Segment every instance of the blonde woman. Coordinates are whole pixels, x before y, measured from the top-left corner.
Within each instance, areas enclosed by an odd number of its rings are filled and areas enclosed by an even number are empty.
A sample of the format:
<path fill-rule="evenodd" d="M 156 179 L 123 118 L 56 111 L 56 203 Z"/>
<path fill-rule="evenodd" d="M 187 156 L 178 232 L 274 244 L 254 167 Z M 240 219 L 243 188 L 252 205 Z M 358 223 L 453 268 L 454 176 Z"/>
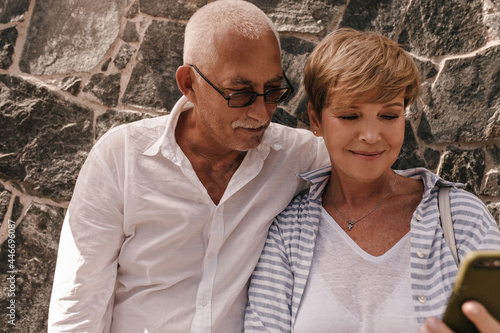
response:
<path fill-rule="evenodd" d="M 500 233 L 497 225 L 485 206 L 476 196 L 457 188 L 459 184 L 448 182 L 424 168 L 396 171 L 391 169 L 403 144 L 405 124 L 405 108 L 416 100 L 420 85 L 420 75 L 411 57 L 395 42 L 378 34 L 360 32 L 350 29 L 340 29 L 327 36 L 315 49 L 307 60 L 304 73 L 304 84 L 309 99 L 308 108 L 312 133 L 323 138 L 331 159 L 331 166 L 299 175 L 311 183 L 311 189 L 294 199 L 290 204 L 273 222 L 262 254 L 251 280 L 245 325 L 246 331 L 291 332 L 407 332 L 448 330 L 437 318 L 442 318 L 458 269 L 440 227 L 437 195 L 440 186 L 449 186 L 452 213 L 459 256 L 477 249 L 500 249 Z"/>

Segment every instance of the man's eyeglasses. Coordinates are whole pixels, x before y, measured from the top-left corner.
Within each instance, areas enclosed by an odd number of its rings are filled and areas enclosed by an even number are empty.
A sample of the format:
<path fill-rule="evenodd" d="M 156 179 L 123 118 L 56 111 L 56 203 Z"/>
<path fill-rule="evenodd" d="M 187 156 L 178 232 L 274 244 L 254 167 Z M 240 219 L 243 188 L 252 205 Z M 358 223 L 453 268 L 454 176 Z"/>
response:
<path fill-rule="evenodd" d="M 290 82 L 286 76 L 283 71 L 283 75 L 289 87 L 287 88 L 277 88 L 266 90 L 263 94 L 259 94 L 255 92 L 242 92 L 232 93 L 227 96 L 218 88 L 206 78 L 194 64 L 189 65 L 210 85 L 225 99 L 228 101 L 228 106 L 232 108 L 240 108 L 245 107 L 251 105 L 255 101 L 258 96 L 264 96 L 265 103 L 270 104 L 274 104 L 282 102 L 288 99 L 294 90 L 294 89 Z"/>

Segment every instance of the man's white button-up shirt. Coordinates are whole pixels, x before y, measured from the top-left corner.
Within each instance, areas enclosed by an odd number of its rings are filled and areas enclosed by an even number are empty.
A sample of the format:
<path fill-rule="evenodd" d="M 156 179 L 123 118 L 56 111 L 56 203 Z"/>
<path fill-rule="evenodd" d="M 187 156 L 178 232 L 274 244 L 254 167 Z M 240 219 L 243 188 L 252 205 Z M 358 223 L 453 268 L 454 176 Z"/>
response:
<path fill-rule="evenodd" d="M 298 130 L 275 124 L 269 126 L 260 145 L 249 151 L 229 183 L 219 204 L 215 205 L 196 175 L 189 161 L 175 141 L 175 127 L 180 113 L 192 107 L 184 96 L 178 102 L 170 115 L 121 126 L 109 131 L 92 149 L 80 173 L 62 230 L 49 315 L 49 332 L 232 332 L 241 332 L 247 295 L 247 282 L 260 255 L 272 219 L 286 207 L 293 197 L 310 185 L 295 174 L 329 164 L 328 155 L 322 141 L 305 130 Z"/>

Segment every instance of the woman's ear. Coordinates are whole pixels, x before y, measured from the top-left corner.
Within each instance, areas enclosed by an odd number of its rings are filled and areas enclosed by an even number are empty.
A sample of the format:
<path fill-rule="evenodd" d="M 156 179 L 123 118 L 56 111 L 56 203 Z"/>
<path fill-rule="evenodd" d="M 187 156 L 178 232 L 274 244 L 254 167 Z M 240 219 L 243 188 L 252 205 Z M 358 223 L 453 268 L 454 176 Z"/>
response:
<path fill-rule="evenodd" d="M 315 110 L 311 102 L 308 102 L 308 113 L 310 125 L 311 129 L 316 136 L 322 136 L 321 129 L 321 123 Z"/>
<path fill-rule="evenodd" d="M 183 65 L 177 68 L 176 75 L 176 79 L 178 87 L 183 94 L 188 98 L 188 100 L 195 104 L 196 98 L 195 92 L 193 88 L 194 77 L 192 76 L 193 74 L 189 65 Z"/>

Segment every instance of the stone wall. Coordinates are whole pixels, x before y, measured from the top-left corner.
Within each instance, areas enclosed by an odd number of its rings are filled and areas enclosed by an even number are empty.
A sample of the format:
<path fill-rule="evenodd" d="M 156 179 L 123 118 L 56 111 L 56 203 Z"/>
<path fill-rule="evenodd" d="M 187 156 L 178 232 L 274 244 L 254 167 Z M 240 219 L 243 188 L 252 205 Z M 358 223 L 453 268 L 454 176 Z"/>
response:
<path fill-rule="evenodd" d="M 105 1 L 31 0 L 6 0 L 0 2 L 0 283 L 2 288 L 0 332 L 43 332 L 46 328 L 46 319 L 60 228 L 80 168 L 94 142 L 108 129 L 119 124 L 168 113 L 179 96 L 173 75 L 182 58 L 183 29 L 189 17 L 207 0 L 109 0 Z M 302 66 L 308 54 L 327 32 L 343 26 L 379 31 L 403 44 L 416 60 L 424 78 L 422 95 L 417 104 L 408 109 L 405 144 L 395 168 L 425 166 L 448 179 L 465 183 L 466 188 L 481 198 L 498 221 L 500 210 L 500 0 L 254 0 L 275 22 L 281 35 L 284 69 L 295 87 L 300 87 Z M 278 108 L 273 120 L 294 127 L 308 127 L 304 89 L 299 89 L 291 100 Z"/>

